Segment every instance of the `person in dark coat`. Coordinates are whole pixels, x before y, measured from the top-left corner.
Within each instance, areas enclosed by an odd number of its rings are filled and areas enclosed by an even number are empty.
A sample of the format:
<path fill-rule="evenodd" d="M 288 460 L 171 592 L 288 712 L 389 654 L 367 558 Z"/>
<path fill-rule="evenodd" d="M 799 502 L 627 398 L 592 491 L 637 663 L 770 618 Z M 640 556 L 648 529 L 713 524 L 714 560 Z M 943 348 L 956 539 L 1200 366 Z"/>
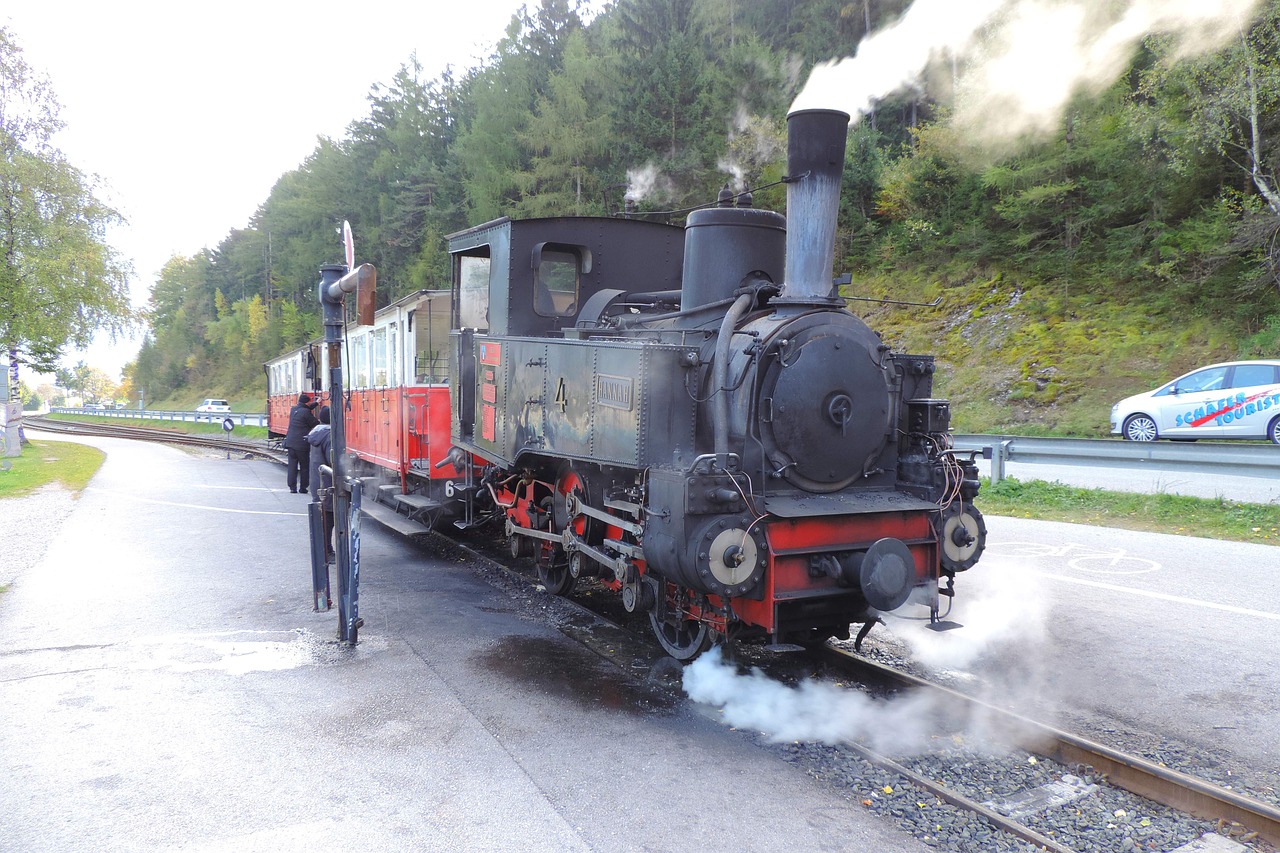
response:
<path fill-rule="evenodd" d="M 307 435 L 319 422 L 312 411 L 317 405 L 305 391 L 299 395 L 297 404 L 290 410 L 287 431 L 282 443 L 287 452 L 287 484 L 291 492 L 307 494 L 310 477 L 309 446 L 306 440 Z"/>
<path fill-rule="evenodd" d="M 324 532 L 326 558 L 333 558 L 332 534 L 334 526 L 332 487 L 332 475 L 320 473 L 321 464 L 332 467 L 330 409 L 327 405 L 319 409 L 319 424 L 308 433 L 306 440 L 311 449 L 310 456 L 310 492 L 313 499 L 321 503 Z M 321 494 L 321 489 L 328 490 Z"/>

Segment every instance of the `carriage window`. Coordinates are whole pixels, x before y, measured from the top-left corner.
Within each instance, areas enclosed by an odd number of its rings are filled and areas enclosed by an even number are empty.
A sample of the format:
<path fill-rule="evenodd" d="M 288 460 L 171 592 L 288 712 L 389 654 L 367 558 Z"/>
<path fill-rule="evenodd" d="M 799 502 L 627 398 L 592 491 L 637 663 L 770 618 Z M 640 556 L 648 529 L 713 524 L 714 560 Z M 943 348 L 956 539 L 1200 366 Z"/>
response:
<path fill-rule="evenodd" d="M 541 244 L 535 251 L 534 310 L 540 316 L 564 317 L 573 316 L 577 309 L 579 274 L 579 256 L 577 252 L 552 248 L 547 244 Z"/>
<path fill-rule="evenodd" d="M 443 294 L 420 306 L 415 313 L 413 324 L 414 332 L 415 372 L 416 382 L 424 384 L 442 383 L 448 381 L 448 349 L 450 326 L 450 304 Z"/>
<path fill-rule="evenodd" d="M 353 339 L 351 345 L 351 359 L 353 363 L 350 370 L 352 387 L 357 388 L 368 388 L 369 377 L 367 352 L 368 348 L 368 334 L 362 334 Z"/>
<path fill-rule="evenodd" d="M 398 340 L 399 338 L 397 333 L 398 323 L 392 323 L 388 328 L 388 375 L 389 385 L 396 386 L 399 384 L 399 372 L 398 368 L 399 358 Z"/>
<path fill-rule="evenodd" d="M 490 261 L 489 257 L 460 256 L 458 270 L 460 298 L 459 312 L 460 316 L 460 325 L 465 328 L 487 330 L 488 326 Z"/>
<path fill-rule="evenodd" d="M 386 326 L 375 330 L 373 334 L 372 349 L 373 373 L 373 387 L 387 387 L 387 331 Z"/>

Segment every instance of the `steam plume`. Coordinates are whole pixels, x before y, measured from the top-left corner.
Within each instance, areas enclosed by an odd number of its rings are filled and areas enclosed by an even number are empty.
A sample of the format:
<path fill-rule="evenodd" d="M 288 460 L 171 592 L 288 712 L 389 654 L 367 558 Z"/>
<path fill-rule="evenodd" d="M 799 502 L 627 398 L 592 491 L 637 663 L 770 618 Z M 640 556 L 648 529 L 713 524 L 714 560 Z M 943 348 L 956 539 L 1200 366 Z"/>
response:
<path fill-rule="evenodd" d="M 897 22 L 863 39 L 855 56 L 816 67 L 791 109 L 837 108 L 856 116 L 869 110 L 877 99 L 903 88 L 920 86 L 929 67 L 949 58 L 956 68 L 955 126 L 992 144 L 1053 129 L 1072 94 L 1104 88 L 1123 71 L 1141 40 L 1148 34 L 1165 34 L 1175 43 L 1174 56 L 1183 57 L 1215 49 L 1247 27 L 1260 0 L 963 0 L 917 0 Z"/>
<path fill-rule="evenodd" d="M 657 166 L 652 162 L 639 169 L 631 169 L 627 171 L 628 186 L 626 193 L 627 197 L 637 202 L 649 199 L 653 197 L 669 197 L 672 191 L 670 180 L 662 174 Z"/>

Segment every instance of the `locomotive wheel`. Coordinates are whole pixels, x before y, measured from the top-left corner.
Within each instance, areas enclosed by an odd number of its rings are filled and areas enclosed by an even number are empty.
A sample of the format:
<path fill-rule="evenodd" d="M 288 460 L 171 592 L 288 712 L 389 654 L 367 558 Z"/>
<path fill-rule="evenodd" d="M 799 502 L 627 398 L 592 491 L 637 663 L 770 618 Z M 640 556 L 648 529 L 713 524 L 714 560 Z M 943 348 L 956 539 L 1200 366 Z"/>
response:
<path fill-rule="evenodd" d="M 550 594 L 562 596 L 566 595 L 574 588 L 575 578 L 570 572 L 568 562 L 558 547 L 544 549 L 538 560 L 537 569 L 539 580 Z"/>
<path fill-rule="evenodd" d="M 557 476 L 552 507 L 553 530 L 559 532 L 569 527 L 582 539 L 592 545 L 598 545 L 602 540 L 602 526 L 600 522 L 584 515 L 569 516 L 568 497 L 573 494 L 584 504 L 594 506 L 598 504 L 597 497 L 593 492 L 591 482 L 585 473 L 566 462 L 561 468 Z"/>
<path fill-rule="evenodd" d="M 976 564 L 984 549 L 987 531 L 983 517 L 979 510 L 970 504 L 962 507 L 955 502 L 942 511 L 939 521 L 939 537 L 941 548 L 941 561 L 943 569 L 950 573 L 966 570 Z"/>
<path fill-rule="evenodd" d="M 533 540 L 527 537 L 512 533 L 508 538 L 507 544 L 509 553 L 512 559 L 517 559 L 526 558 L 534 556 Z"/>
<path fill-rule="evenodd" d="M 692 660 L 711 646 L 711 633 L 705 623 L 694 620 L 661 619 L 655 609 L 649 612 L 651 625 L 660 644 L 670 656 L 680 661 Z"/>

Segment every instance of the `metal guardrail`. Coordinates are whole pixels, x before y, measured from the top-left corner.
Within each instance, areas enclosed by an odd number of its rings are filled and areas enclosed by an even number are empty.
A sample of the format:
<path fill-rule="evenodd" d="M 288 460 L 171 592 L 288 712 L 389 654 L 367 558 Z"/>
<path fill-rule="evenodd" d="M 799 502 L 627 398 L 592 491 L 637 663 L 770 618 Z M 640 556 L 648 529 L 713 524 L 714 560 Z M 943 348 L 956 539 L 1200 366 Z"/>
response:
<path fill-rule="evenodd" d="M 237 425 L 268 426 L 267 415 L 263 413 L 197 413 L 193 411 L 176 411 L 125 409 L 94 409 L 58 407 L 50 409 L 50 413 L 81 415 L 87 415 L 97 417 L 143 419 L 150 420 L 204 422 L 220 424 L 228 417 Z"/>
<path fill-rule="evenodd" d="M 1212 474 L 1240 474 L 1259 477 L 1280 476 L 1280 446 L 1258 443 L 1199 442 L 1195 443 L 1163 441 L 1147 442 L 1101 439 L 1077 439 L 957 434 L 952 437 L 955 448 L 962 450 L 981 450 L 983 457 L 991 460 L 991 483 L 995 484 L 1004 478 L 1005 462 L 1062 464 L 1128 469 L 1145 467 L 1178 472 Z"/>

